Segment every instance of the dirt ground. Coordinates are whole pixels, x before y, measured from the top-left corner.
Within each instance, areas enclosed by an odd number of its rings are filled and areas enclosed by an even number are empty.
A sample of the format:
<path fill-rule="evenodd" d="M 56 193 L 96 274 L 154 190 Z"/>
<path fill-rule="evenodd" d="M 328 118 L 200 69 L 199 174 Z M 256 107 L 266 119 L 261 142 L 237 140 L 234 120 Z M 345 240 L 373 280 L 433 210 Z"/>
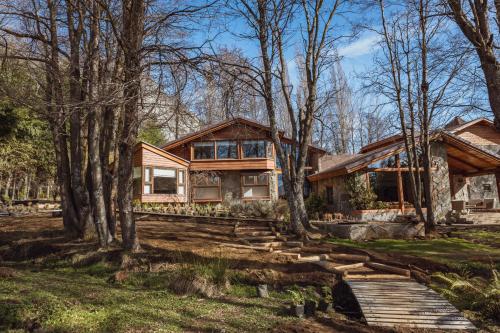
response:
<path fill-rule="evenodd" d="M 204 223 L 139 220 L 137 226 L 140 242 L 148 259 L 149 271 L 155 271 L 167 262 L 171 262 L 187 256 L 203 258 L 222 258 L 228 262 L 230 268 L 244 272 L 250 283 L 266 283 L 272 286 L 284 286 L 293 284 L 314 285 L 334 285 L 335 275 L 324 271 L 321 267 L 307 263 L 297 263 L 275 253 L 265 252 L 221 246 L 220 243 L 238 243 L 232 236 L 233 225 Z M 21 217 L 0 217 L 0 260 L 21 260 L 25 259 L 42 260 L 49 256 L 68 256 L 72 254 L 93 249 L 95 245 L 91 243 L 66 239 L 62 231 L 62 219 L 45 216 L 25 216 Z M 398 330 L 371 328 L 358 321 L 341 318 L 336 319 L 331 317 L 304 320 L 297 323 L 278 326 L 272 332 L 299 332 L 303 333 L 322 332 L 413 332 L 407 329 Z M 312 254 L 325 253 L 362 253 L 364 251 L 326 243 L 315 242 L 305 246 L 304 251 Z M 381 260 L 391 261 L 404 259 L 423 269 L 432 270 L 443 270 L 443 268 L 421 259 L 377 254 Z"/>

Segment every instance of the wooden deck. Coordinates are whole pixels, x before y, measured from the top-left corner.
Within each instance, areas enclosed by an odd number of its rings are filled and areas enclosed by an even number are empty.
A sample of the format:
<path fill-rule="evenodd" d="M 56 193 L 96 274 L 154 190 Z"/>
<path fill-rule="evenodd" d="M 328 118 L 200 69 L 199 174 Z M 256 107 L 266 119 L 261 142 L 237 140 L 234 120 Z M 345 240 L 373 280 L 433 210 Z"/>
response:
<path fill-rule="evenodd" d="M 380 280 L 376 281 L 348 280 L 346 282 L 351 289 L 359 304 L 364 317 L 368 325 L 377 326 L 422 328 L 433 329 L 475 330 L 473 324 L 445 299 L 434 291 L 412 280 Z"/>

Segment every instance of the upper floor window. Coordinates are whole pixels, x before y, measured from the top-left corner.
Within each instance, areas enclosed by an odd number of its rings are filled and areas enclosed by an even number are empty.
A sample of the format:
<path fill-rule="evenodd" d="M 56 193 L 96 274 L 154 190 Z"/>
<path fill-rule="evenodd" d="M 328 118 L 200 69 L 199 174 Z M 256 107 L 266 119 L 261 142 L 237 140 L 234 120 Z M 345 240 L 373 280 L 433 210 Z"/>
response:
<path fill-rule="evenodd" d="M 214 142 L 196 142 L 193 144 L 194 152 L 194 159 L 214 159 L 215 157 L 215 147 Z"/>
<path fill-rule="evenodd" d="M 249 140 L 242 142 L 242 148 L 243 158 L 272 158 L 272 145 L 270 142 L 263 140 Z"/>
<path fill-rule="evenodd" d="M 217 159 L 234 159 L 238 158 L 237 148 L 238 146 L 236 141 L 217 141 L 216 146 L 217 144 Z"/>

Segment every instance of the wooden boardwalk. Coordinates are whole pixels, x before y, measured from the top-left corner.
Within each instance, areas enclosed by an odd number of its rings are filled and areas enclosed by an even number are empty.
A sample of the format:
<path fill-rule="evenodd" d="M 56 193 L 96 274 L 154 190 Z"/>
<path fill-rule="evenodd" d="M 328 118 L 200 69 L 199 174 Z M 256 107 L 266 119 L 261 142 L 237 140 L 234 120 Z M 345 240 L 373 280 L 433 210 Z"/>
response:
<path fill-rule="evenodd" d="M 434 291 L 412 280 L 372 280 L 368 281 L 358 280 L 346 280 L 359 304 L 364 317 L 369 325 L 375 326 L 404 327 L 435 329 L 470 330 L 475 330 L 473 324 L 445 299 Z"/>

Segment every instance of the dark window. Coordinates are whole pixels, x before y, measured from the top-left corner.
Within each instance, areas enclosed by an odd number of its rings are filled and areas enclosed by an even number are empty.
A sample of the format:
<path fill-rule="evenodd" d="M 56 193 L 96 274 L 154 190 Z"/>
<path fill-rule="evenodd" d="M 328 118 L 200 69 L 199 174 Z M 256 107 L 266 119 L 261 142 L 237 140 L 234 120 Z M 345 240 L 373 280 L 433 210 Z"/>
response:
<path fill-rule="evenodd" d="M 165 169 L 155 168 L 153 175 L 153 189 L 155 194 L 177 194 L 177 173 L 175 169 Z"/>
<path fill-rule="evenodd" d="M 215 157 L 215 151 L 214 142 L 196 142 L 198 143 L 194 143 L 194 159 L 214 159 Z"/>
<path fill-rule="evenodd" d="M 333 204 L 333 188 L 331 186 L 327 186 L 329 187 L 326 187 L 326 198 L 327 204 Z"/>
<path fill-rule="evenodd" d="M 250 140 L 248 141 L 243 141 L 242 146 L 243 158 L 272 158 L 272 143 L 262 140 Z"/>
<path fill-rule="evenodd" d="M 237 150 L 237 143 L 234 141 L 218 141 L 217 144 L 217 158 L 220 159 L 235 159 L 238 157 Z"/>

